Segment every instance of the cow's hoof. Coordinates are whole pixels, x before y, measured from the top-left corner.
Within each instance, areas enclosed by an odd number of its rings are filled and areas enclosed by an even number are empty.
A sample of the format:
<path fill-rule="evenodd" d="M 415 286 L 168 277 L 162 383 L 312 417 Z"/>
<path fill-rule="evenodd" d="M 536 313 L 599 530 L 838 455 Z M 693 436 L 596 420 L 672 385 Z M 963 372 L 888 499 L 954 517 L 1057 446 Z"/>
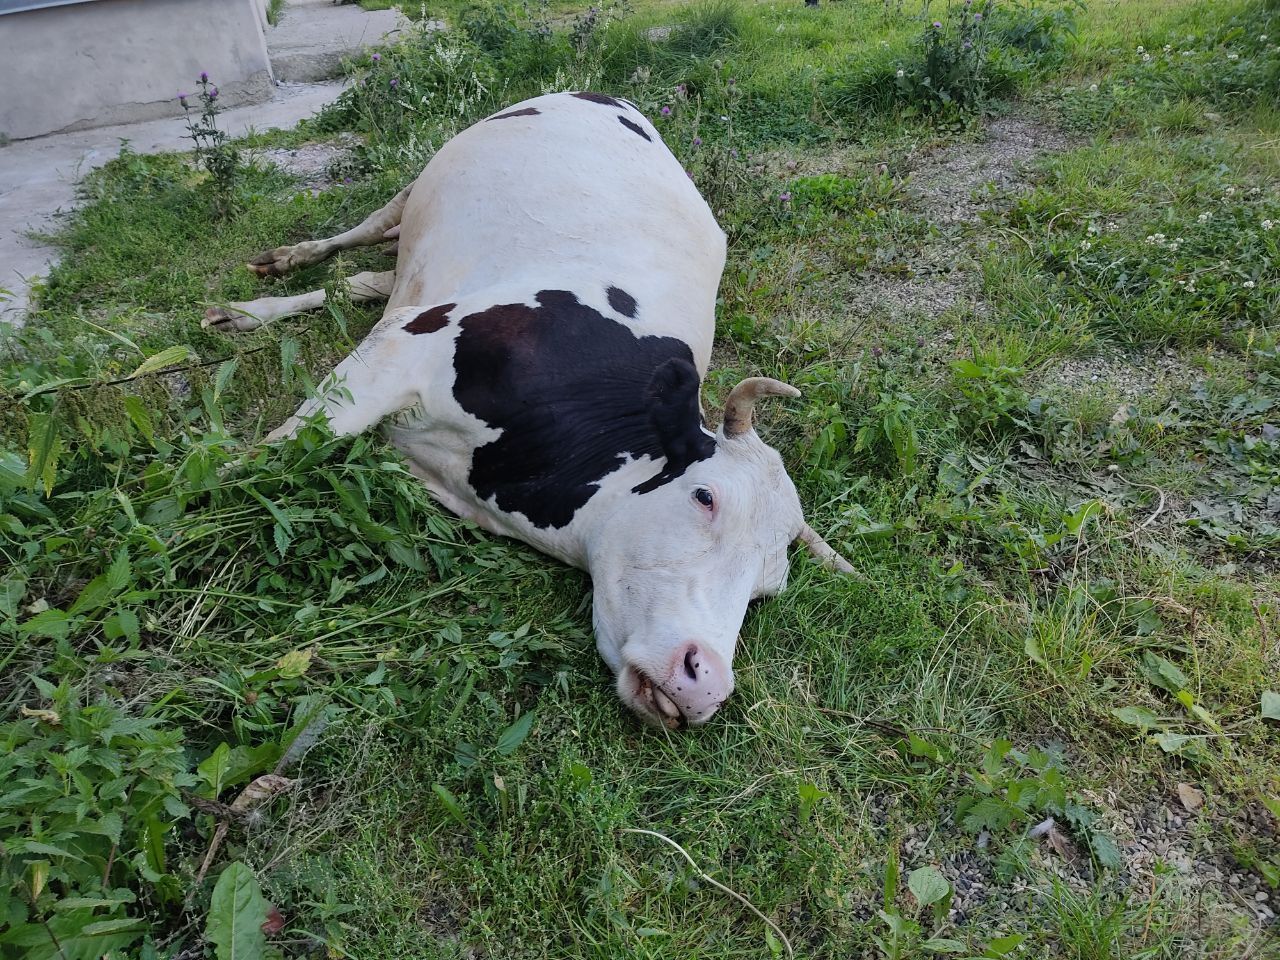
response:
<path fill-rule="evenodd" d="M 283 246 L 271 251 L 263 252 L 252 259 L 247 265 L 248 269 L 262 277 L 277 277 L 285 274 L 303 264 L 297 246 Z"/>
<path fill-rule="evenodd" d="M 239 332 L 255 330 L 263 324 L 261 319 L 241 310 L 235 309 L 236 305 L 232 304 L 225 307 L 212 307 L 207 309 L 201 323 L 202 328 L 218 330 L 222 332 Z"/>

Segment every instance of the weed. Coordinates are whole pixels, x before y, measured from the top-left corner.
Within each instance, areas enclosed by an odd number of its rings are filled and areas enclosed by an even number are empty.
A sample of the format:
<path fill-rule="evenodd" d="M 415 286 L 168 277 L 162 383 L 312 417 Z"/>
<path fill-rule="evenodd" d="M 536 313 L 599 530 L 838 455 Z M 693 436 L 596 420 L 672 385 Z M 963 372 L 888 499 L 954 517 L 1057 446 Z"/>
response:
<path fill-rule="evenodd" d="M 207 73 L 202 72 L 198 80 L 199 92 L 196 96 L 200 104 L 199 116 L 193 118 L 188 94 L 180 94 L 178 98 L 184 111 L 189 137 L 192 141 L 197 163 L 210 175 L 215 209 L 221 217 L 228 217 L 238 210 L 237 175 L 240 165 L 239 151 L 230 143 L 228 134 L 217 126 L 217 118 L 220 108 L 218 87 L 212 83 Z"/>

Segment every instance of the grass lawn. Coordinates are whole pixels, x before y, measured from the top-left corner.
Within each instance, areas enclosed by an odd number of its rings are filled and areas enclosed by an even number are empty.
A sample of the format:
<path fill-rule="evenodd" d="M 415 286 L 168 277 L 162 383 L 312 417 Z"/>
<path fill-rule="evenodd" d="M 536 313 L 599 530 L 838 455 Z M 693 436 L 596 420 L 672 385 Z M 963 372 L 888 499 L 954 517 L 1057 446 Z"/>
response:
<path fill-rule="evenodd" d="M 358 83 L 314 122 L 244 143 L 229 186 L 185 156 L 123 154 L 83 183 L 83 202 L 56 236 L 62 251 L 25 327 L 0 342 L 0 955 L 29 958 L 343 956 L 366 958 L 799 957 L 1280 958 L 1280 46 L 1276 0 L 1107 0 L 918 6 L 886 1 L 703 3 L 626 9 L 447 7 L 448 34 L 417 33 L 352 69 Z M 379 310 L 344 297 L 344 277 L 390 265 L 380 250 L 360 251 L 270 282 L 243 268 L 258 251 L 350 228 L 412 179 L 445 139 L 501 106 L 546 90 L 587 88 L 629 97 L 656 121 L 730 236 L 707 408 L 745 375 L 768 374 L 800 387 L 803 398 L 769 406 L 761 433 L 783 453 L 812 525 L 853 561 L 856 577 L 829 574 L 796 551 L 789 590 L 750 609 L 736 662 L 737 693 L 707 728 L 671 736 L 643 729 L 619 705 L 591 637 L 589 579 L 516 543 L 485 534 L 438 508 L 379 436 L 334 440 L 321 425 L 234 466 L 371 327 Z M 323 286 L 333 294 L 325 310 L 234 338 L 200 330 L 205 306 Z M 322 189 L 310 190 L 258 152 L 334 141 L 349 143 Z"/>

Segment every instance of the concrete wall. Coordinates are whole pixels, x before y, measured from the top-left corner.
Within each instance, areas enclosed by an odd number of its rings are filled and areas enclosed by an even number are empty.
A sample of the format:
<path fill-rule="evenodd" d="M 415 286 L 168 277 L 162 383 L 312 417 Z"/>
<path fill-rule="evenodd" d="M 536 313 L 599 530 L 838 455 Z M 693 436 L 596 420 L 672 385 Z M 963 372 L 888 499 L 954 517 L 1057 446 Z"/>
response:
<path fill-rule="evenodd" d="M 182 114 L 175 97 L 179 91 L 194 92 L 200 71 L 207 71 L 227 106 L 269 98 L 274 83 L 263 31 L 263 0 L 98 0 L 0 16 L 0 133 L 16 140 L 53 132 Z"/>

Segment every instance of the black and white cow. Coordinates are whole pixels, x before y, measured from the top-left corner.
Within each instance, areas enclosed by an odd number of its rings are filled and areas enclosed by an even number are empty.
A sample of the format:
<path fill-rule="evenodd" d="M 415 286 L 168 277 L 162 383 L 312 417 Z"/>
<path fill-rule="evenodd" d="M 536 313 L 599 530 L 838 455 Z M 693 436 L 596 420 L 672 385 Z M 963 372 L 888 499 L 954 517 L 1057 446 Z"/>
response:
<path fill-rule="evenodd" d="M 772 379 L 751 377 L 732 390 L 718 434 L 704 428 L 698 393 L 712 350 L 715 298 L 725 260 L 725 238 L 707 205 L 655 129 L 632 104 L 596 93 L 536 97 L 478 123 L 444 145 L 412 185 L 353 231 L 264 253 L 249 266 L 261 275 L 277 275 L 344 249 L 398 236 L 397 269 L 351 279 L 353 297 L 389 299 L 385 314 L 355 352 L 339 364 L 318 393 L 266 439 L 288 438 L 309 416 L 322 411 L 338 434 L 361 432 L 389 418 L 386 431 L 430 491 L 452 512 L 590 572 L 594 589 L 594 624 L 599 652 L 615 674 L 620 698 L 648 722 L 673 727 L 705 723 L 734 689 L 732 659 L 749 600 L 781 591 L 788 576 L 787 545 L 799 539 L 826 565 L 846 572 L 851 568 L 805 524 L 797 494 L 777 452 L 759 439 L 752 426 L 752 406 L 761 395 L 798 396 L 796 389 Z M 276 317 L 320 306 L 324 292 L 211 308 L 204 325 L 244 331 Z"/>

